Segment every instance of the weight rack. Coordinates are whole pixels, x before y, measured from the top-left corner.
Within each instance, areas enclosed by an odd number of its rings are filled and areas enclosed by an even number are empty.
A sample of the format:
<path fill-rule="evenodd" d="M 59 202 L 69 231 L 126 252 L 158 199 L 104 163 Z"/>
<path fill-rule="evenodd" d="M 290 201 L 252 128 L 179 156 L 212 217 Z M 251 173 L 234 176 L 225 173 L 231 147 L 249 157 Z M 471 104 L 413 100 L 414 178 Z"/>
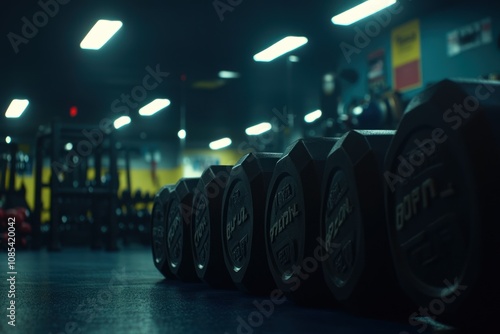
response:
<path fill-rule="evenodd" d="M 34 241 L 37 246 L 41 246 L 41 216 L 44 209 L 42 198 L 42 191 L 45 187 L 50 189 L 50 227 L 48 245 L 49 250 L 61 250 L 60 225 L 62 199 L 85 200 L 90 200 L 92 204 L 90 208 L 96 208 L 101 201 L 107 201 L 109 205 L 104 216 L 109 227 L 106 245 L 107 250 L 117 250 L 117 241 L 118 229 L 116 216 L 118 184 L 117 155 L 114 133 L 103 133 L 98 126 L 92 125 L 75 124 L 69 125 L 54 121 L 49 131 L 39 133 L 36 140 L 35 173 L 35 206 L 33 216 Z M 72 149 L 66 151 L 65 146 L 68 142 L 73 143 L 76 152 L 78 144 L 85 140 L 93 146 L 87 155 L 79 154 L 73 156 L 72 161 L 76 166 L 72 169 L 68 169 L 68 164 L 64 165 Z M 91 242 L 92 248 L 99 248 L 101 231 L 104 221 L 97 222 L 95 220 L 91 230 Z M 87 130 L 98 129 L 102 137 L 102 141 L 97 144 L 91 143 L 82 131 Z M 51 170 L 49 183 L 43 183 L 42 176 L 43 167 L 47 165 L 46 157 Z M 95 167 L 95 175 L 92 181 L 86 180 L 86 168 L 78 169 L 82 166 L 91 167 Z M 61 175 L 66 179 L 72 173 L 77 173 L 78 180 L 73 181 L 73 185 L 66 182 L 61 182 Z M 106 167 L 109 175 L 108 183 L 102 180 L 103 172 Z M 55 166 L 62 166 L 63 172 L 56 172 Z M 94 209 L 92 215 L 96 214 Z"/>

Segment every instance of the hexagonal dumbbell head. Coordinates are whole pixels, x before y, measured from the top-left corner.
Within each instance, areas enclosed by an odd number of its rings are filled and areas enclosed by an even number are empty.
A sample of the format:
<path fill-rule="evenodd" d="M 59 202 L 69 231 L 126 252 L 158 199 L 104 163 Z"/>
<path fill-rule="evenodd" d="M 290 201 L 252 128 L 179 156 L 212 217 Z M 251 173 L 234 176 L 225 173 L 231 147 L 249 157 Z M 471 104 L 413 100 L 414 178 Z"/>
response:
<path fill-rule="evenodd" d="M 199 182 L 199 178 L 183 178 L 176 184 L 167 201 L 166 248 L 167 259 L 170 270 L 175 276 L 184 281 L 198 281 L 194 266 L 191 242 L 190 228 L 192 216 L 192 209 L 194 190 Z"/>
<path fill-rule="evenodd" d="M 496 264 L 500 253 L 498 243 L 500 225 L 491 217 L 497 217 L 498 193 L 500 186 L 500 86 L 498 82 L 445 80 L 425 90 L 410 103 L 388 151 L 384 170 L 386 207 L 390 243 L 400 284 L 408 295 L 420 306 L 430 310 L 432 316 L 460 327 L 474 325 L 476 332 L 476 326 L 495 319 L 500 289 L 496 277 Z"/>
<path fill-rule="evenodd" d="M 277 163 L 271 180 L 267 198 L 265 238 L 267 254 L 273 276 L 278 288 L 287 293 L 291 299 L 301 303 L 314 304 L 329 303 L 333 299 L 324 281 L 322 266 L 321 251 L 325 244 L 320 238 L 320 225 L 321 187 L 326 159 L 336 140 L 332 138 L 312 138 L 298 140 L 286 150 L 283 156 Z"/>
<path fill-rule="evenodd" d="M 225 263 L 233 281 L 240 290 L 256 294 L 268 294 L 275 286 L 273 279 L 269 270 L 264 244 L 264 224 L 266 201 L 266 192 L 276 163 L 282 155 L 277 153 L 250 153 L 241 158 L 232 169 L 224 197 L 222 215 L 222 240 Z"/>
<path fill-rule="evenodd" d="M 176 277 L 171 271 L 169 267 L 166 255 L 166 206 L 170 193 L 173 191 L 174 185 L 168 185 L 160 189 L 154 198 L 151 219 L 151 233 L 153 261 L 156 267 L 166 278 L 172 279 Z"/>
<path fill-rule="evenodd" d="M 222 200 L 232 166 L 222 166 L 211 166 L 204 171 L 196 188 L 193 203 L 193 217 L 191 227 L 191 234 L 195 269 L 199 278 L 210 285 L 217 288 L 235 288 L 225 265 L 221 240 L 222 230 L 221 218 L 222 214 Z"/>
<path fill-rule="evenodd" d="M 337 142 L 328 157 L 322 186 L 321 235 L 326 242 L 324 269 L 325 281 L 336 299 L 351 311 L 369 316 L 399 318 L 408 316 L 407 298 L 403 294 L 397 283 L 387 238 L 387 229 L 384 205 L 382 170 L 386 153 L 395 131 L 383 130 L 357 130 L 346 133 Z"/>

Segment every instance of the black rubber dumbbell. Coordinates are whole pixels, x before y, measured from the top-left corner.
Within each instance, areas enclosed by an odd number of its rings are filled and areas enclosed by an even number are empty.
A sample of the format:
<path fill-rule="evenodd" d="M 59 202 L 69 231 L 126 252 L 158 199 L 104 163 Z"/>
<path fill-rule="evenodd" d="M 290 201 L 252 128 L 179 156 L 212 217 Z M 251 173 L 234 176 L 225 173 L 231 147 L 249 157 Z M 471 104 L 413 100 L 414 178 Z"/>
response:
<path fill-rule="evenodd" d="M 225 266 L 223 253 L 221 236 L 222 232 L 221 218 L 222 214 L 222 202 L 225 189 L 232 166 L 220 166 L 211 166 L 204 171 L 196 188 L 193 203 L 193 217 L 191 227 L 191 233 L 193 254 L 195 269 L 198 276 L 201 280 L 216 288 L 234 288 L 234 285 Z"/>
<path fill-rule="evenodd" d="M 255 294 L 262 294 L 269 293 L 275 286 L 268 264 L 264 247 L 264 225 L 266 202 L 266 193 L 276 163 L 282 155 L 277 153 L 249 153 L 241 158 L 234 167 L 231 172 L 224 196 L 222 214 L 222 241 L 225 264 L 235 285 L 243 291 Z"/>
<path fill-rule="evenodd" d="M 427 89 L 411 101 L 388 151 L 384 171 L 386 207 L 390 243 L 400 284 L 407 293 L 420 306 L 412 316 L 428 316 L 462 328 L 474 328 L 474 333 L 480 327 L 495 320 L 500 292 L 497 275 L 497 265 L 500 254 L 498 240 L 500 233 L 498 218 L 500 179 L 500 86 L 499 82 L 444 80 Z"/>
<path fill-rule="evenodd" d="M 352 311 L 372 316 L 399 317 L 406 309 L 407 301 L 397 283 L 388 242 L 386 220 L 384 206 L 384 197 L 382 173 L 384 160 L 388 147 L 396 131 L 382 130 L 357 130 L 346 133 L 338 141 L 328 156 L 322 185 L 321 236 L 325 243 L 323 268 L 326 282 L 335 299 Z"/>
<path fill-rule="evenodd" d="M 287 293 L 290 298 L 300 303 L 317 305 L 330 304 L 333 298 L 328 289 L 324 280 L 321 261 L 322 257 L 321 252 L 325 245 L 320 235 L 321 184 L 323 177 L 326 158 L 337 140 L 332 138 L 311 138 L 299 140 L 287 148 L 282 158 L 277 162 L 268 192 L 265 225 L 265 236 L 266 250 L 272 275 L 279 289 Z"/>
<path fill-rule="evenodd" d="M 192 208 L 194 191 L 199 181 L 199 178 L 183 178 L 178 181 L 170 195 L 167 202 L 166 241 L 166 255 L 170 271 L 178 278 L 183 281 L 190 282 L 194 282 L 199 281 L 195 271 L 193 257 L 191 242 L 190 228 L 192 217 Z"/>
<path fill-rule="evenodd" d="M 168 264 L 166 253 L 166 210 L 167 202 L 171 192 L 173 191 L 173 185 L 167 185 L 160 189 L 154 198 L 151 219 L 151 230 L 152 250 L 153 260 L 156 267 L 165 277 L 171 279 L 175 278 L 175 275 L 172 273 Z"/>

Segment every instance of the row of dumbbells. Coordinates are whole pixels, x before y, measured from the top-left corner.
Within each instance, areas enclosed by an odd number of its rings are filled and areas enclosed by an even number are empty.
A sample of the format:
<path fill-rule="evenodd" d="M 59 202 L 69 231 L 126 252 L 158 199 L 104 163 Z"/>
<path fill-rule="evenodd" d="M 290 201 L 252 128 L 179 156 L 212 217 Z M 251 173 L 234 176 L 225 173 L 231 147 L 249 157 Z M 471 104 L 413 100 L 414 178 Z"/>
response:
<path fill-rule="evenodd" d="M 338 306 L 360 314 L 402 317 L 406 319 L 425 317 L 451 324 L 460 328 L 477 327 L 493 320 L 498 309 L 499 286 L 496 274 L 499 261 L 499 217 L 496 209 L 500 203 L 500 84 L 493 82 L 468 81 L 464 82 L 445 80 L 429 88 L 411 101 L 397 131 L 351 131 L 339 138 L 300 139 L 282 153 L 250 153 L 241 158 L 235 166 L 212 166 L 198 179 L 181 179 L 176 185 L 163 187 L 155 197 L 152 218 L 153 257 L 155 265 L 165 277 L 191 281 L 201 280 L 217 288 L 237 287 L 249 293 L 264 294 L 281 291 L 291 299 L 304 304 Z"/>

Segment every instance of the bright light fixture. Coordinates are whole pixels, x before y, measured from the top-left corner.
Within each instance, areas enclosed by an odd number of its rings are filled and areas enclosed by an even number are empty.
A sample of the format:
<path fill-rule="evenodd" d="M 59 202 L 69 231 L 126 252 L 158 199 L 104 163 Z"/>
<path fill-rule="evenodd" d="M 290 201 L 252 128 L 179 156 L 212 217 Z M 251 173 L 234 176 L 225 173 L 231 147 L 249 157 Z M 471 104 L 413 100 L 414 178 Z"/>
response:
<path fill-rule="evenodd" d="M 322 116 L 322 111 L 320 110 L 316 110 L 304 116 L 304 121 L 308 123 L 311 123 L 318 119 Z"/>
<path fill-rule="evenodd" d="M 29 104 L 29 101 L 26 99 L 14 99 L 10 104 L 5 114 L 6 118 L 16 118 L 20 117 L 25 110 Z"/>
<path fill-rule="evenodd" d="M 331 19 L 332 23 L 336 25 L 349 25 L 369 16 L 375 13 L 396 3 L 398 0 L 368 0 L 342 13 L 335 16 Z"/>
<path fill-rule="evenodd" d="M 186 131 L 183 129 L 182 129 L 178 131 L 178 137 L 181 139 L 185 139 L 186 137 Z"/>
<path fill-rule="evenodd" d="M 140 109 L 139 110 L 139 114 L 142 116 L 150 116 L 154 114 L 164 108 L 170 105 L 170 100 L 166 99 L 156 99 L 151 102 L 145 106 Z"/>
<path fill-rule="evenodd" d="M 232 142 L 230 138 L 226 137 L 212 142 L 209 145 L 210 149 L 215 150 L 217 150 L 228 146 L 231 145 Z"/>
<path fill-rule="evenodd" d="M 240 76 L 241 75 L 237 72 L 229 71 L 220 71 L 218 74 L 219 78 L 224 79 L 230 79 L 239 78 Z"/>
<path fill-rule="evenodd" d="M 250 127 L 245 130 L 245 133 L 248 135 L 259 135 L 268 131 L 272 129 L 272 125 L 271 124 L 267 122 L 263 122 L 263 123 L 258 124 Z"/>
<path fill-rule="evenodd" d="M 12 140 L 10 136 L 6 136 L 5 141 L 7 144 L 10 144 Z"/>
<path fill-rule="evenodd" d="M 298 62 L 300 61 L 299 57 L 298 57 L 294 55 L 290 55 L 288 59 L 289 59 L 290 62 Z"/>
<path fill-rule="evenodd" d="M 279 41 L 266 49 L 254 55 L 253 59 L 256 61 L 265 62 L 269 62 L 280 56 L 297 48 L 307 43 L 308 41 L 307 37 L 288 36 Z"/>
<path fill-rule="evenodd" d="M 123 25 L 121 21 L 99 20 L 92 28 L 85 37 L 80 44 L 80 47 L 83 49 L 98 50 L 112 38 L 112 37 Z"/>
<path fill-rule="evenodd" d="M 363 108 L 361 106 L 357 106 L 353 108 L 352 113 L 357 116 L 361 115 L 363 112 Z"/>
<path fill-rule="evenodd" d="M 114 125 L 115 129 L 118 129 L 125 125 L 129 124 L 131 122 L 131 118 L 128 116 L 121 116 L 114 121 Z"/>
<path fill-rule="evenodd" d="M 71 151 L 73 148 L 73 146 L 71 142 L 69 142 L 65 144 L 65 150 L 67 151 Z"/>

